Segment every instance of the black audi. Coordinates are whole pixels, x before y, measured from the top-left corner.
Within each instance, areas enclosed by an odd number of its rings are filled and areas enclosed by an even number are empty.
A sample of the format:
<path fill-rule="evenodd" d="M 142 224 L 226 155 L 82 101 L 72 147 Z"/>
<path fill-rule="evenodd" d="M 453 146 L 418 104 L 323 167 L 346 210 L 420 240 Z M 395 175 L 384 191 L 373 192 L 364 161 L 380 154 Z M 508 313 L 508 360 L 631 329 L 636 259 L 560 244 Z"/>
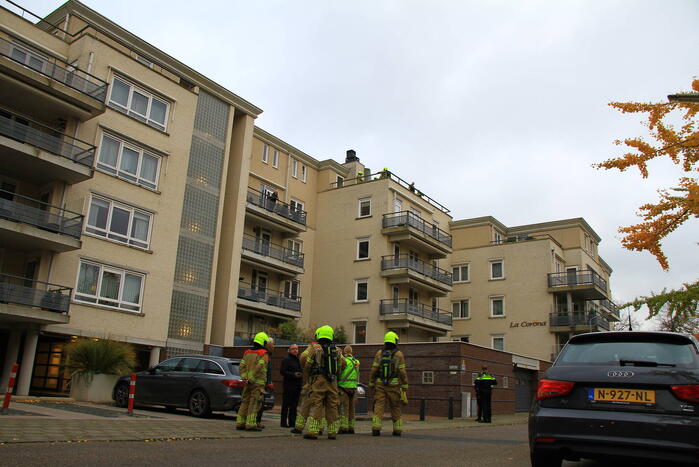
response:
<path fill-rule="evenodd" d="M 601 332 L 573 336 L 539 382 L 537 394 L 529 417 L 529 440 L 532 467 L 561 466 L 562 460 L 577 460 L 584 458 L 611 460 L 620 459 L 671 462 L 694 465 L 699 463 L 699 342 L 692 335 L 664 332 Z"/>
<path fill-rule="evenodd" d="M 194 417 L 206 417 L 213 411 L 237 411 L 240 405 L 242 392 L 244 386 L 239 371 L 239 360 L 207 355 L 186 355 L 169 359 L 148 370 L 137 373 L 134 402 L 138 405 L 161 405 L 169 409 L 187 408 Z M 124 376 L 117 381 L 112 396 L 117 406 L 126 407 L 128 403 L 129 391 L 129 376 Z M 274 396 L 272 391 L 265 396 L 264 405 L 266 411 L 274 407 Z"/>

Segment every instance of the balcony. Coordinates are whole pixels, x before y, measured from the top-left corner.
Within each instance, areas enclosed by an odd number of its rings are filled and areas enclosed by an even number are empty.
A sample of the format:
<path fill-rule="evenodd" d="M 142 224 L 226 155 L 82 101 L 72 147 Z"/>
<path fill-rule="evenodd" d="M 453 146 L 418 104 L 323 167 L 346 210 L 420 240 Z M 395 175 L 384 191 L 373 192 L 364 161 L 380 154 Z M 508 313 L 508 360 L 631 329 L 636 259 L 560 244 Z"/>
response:
<path fill-rule="evenodd" d="M 253 313 L 279 318 L 299 318 L 301 315 L 301 297 L 287 296 L 285 293 L 270 289 L 262 289 L 247 283 L 240 283 L 238 290 L 238 298 L 237 302 L 238 308 Z"/>
<path fill-rule="evenodd" d="M 43 185 L 56 180 L 60 180 L 70 184 L 81 182 L 90 179 L 94 173 L 92 169 L 95 152 L 95 146 L 64 134 L 44 125 L 0 108 L 0 162 L 4 174 L 39 185 Z"/>
<path fill-rule="evenodd" d="M 617 322 L 619 318 L 619 310 L 617 306 L 611 301 L 607 299 L 604 299 L 599 301 L 599 303 L 600 307 L 612 316 L 616 317 Z"/>
<path fill-rule="evenodd" d="M 553 293 L 562 292 L 571 292 L 575 295 L 587 300 L 602 300 L 607 298 L 607 283 L 605 279 L 593 270 L 572 270 L 564 272 L 548 274 L 548 291 Z"/>
<path fill-rule="evenodd" d="M 4 190 L 0 190 L 0 245 L 7 247 L 22 250 L 47 250 L 61 252 L 75 250 L 81 247 L 80 239 L 84 215 Z"/>
<path fill-rule="evenodd" d="M 304 273 L 304 254 L 264 240 L 253 235 L 248 234 L 244 234 L 243 238 L 242 253 L 242 260 L 257 266 L 261 265 L 265 268 L 279 273 L 294 275 Z"/>
<path fill-rule="evenodd" d="M 389 284 L 408 284 L 427 289 L 438 295 L 443 296 L 452 290 L 452 274 L 444 270 L 424 261 L 411 258 L 409 255 L 390 255 L 382 257 L 381 267 L 382 273 L 382 277 L 389 277 Z"/>
<path fill-rule="evenodd" d="M 8 321 L 12 323 L 21 322 L 43 324 L 64 324 L 69 322 L 68 313 L 72 288 L 11 275 L 0 273 L 0 321 Z"/>
<path fill-rule="evenodd" d="M 246 199 L 247 203 L 246 208 L 247 212 L 253 216 L 261 223 L 269 227 L 274 230 L 279 230 L 294 234 L 306 231 L 306 221 L 307 215 L 306 211 L 292 208 L 286 203 L 276 200 L 264 193 L 253 189 L 248 189 Z"/>
<path fill-rule="evenodd" d="M 579 313 L 567 314 L 551 313 L 549 316 L 550 327 L 552 331 L 567 331 L 590 332 L 602 330 L 608 331 L 610 327 L 608 320 L 599 313 Z"/>
<path fill-rule="evenodd" d="M 410 303 L 408 299 L 382 299 L 380 305 L 380 321 L 390 322 L 390 326 L 395 327 L 406 327 L 415 326 L 442 333 L 452 330 L 452 317 L 451 313 L 422 304 Z"/>
<path fill-rule="evenodd" d="M 13 108 L 21 109 L 26 113 L 43 115 L 48 120 L 70 117 L 86 120 L 104 112 L 108 83 L 62 60 L 48 55 L 10 35 L 3 35 L 0 39 L 0 101 Z"/>
<path fill-rule="evenodd" d="M 435 225 L 427 222 L 418 215 L 409 211 L 402 211 L 394 213 L 384 214 L 382 221 L 382 233 L 388 236 L 391 241 L 398 241 L 423 251 L 426 251 L 435 258 L 444 258 L 452 252 L 452 236 Z"/>

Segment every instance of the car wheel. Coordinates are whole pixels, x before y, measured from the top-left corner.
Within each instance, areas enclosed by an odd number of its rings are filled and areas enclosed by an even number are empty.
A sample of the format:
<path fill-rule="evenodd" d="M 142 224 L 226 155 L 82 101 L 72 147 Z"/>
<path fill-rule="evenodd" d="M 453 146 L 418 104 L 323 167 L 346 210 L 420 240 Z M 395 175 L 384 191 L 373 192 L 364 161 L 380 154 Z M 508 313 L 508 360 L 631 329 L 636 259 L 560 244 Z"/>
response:
<path fill-rule="evenodd" d="M 543 452 L 532 450 L 530 452 L 531 463 L 532 467 L 561 467 L 562 463 L 562 458 L 555 454 L 547 452 Z"/>
<path fill-rule="evenodd" d="M 129 385 L 126 383 L 119 383 L 115 390 L 115 402 L 117 407 L 125 408 L 128 406 L 129 392 Z"/>
<path fill-rule="evenodd" d="M 196 417 L 207 417 L 211 412 L 209 399 L 207 395 L 204 391 L 200 390 L 196 390 L 190 395 L 188 407 L 191 414 Z"/>

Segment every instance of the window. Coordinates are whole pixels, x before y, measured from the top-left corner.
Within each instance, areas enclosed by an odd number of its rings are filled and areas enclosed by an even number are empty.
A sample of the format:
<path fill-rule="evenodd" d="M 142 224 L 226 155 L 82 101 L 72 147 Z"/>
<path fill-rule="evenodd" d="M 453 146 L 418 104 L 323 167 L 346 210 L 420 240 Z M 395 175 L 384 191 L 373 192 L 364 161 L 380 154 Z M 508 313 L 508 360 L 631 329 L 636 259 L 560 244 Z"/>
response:
<path fill-rule="evenodd" d="M 371 214 L 371 200 L 369 199 L 360 199 L 359 202 L 359 212 L 358 217 L 369 217 Z"/>
<path fill-rule="evenodd" d="M 305 183 L 307 180 L 307 166 L 302 164 L 301 167 L 301 181 Z"/>
<path fill-rule="evenodd" d="M 362 344 L 366 343 L 366 321 L 361 322 L 354 322 L 354 344 Z"/>
<path fill-rule="evenodd" d="M 290 239 L 288 240 L 287 241 L 287 248 L 292 251 L 298 253 L 302 252 L 302 242 L 301 242 L 297 240 Z"/>
<path fill-rule="evenodd" d="M 490 261 L 490 279 L 504 279 L 504 260 L 496 260 L 494 261 Z"/>
<path fill-rule="evenodd" d="M 100 170 L 151 189 L 157 188 L 161 158 L 146 151 L 138 146 L 132 145 L 110 135 L 103 134 L 98 160 L 96 166 Z"/>
<path fill-rule="evenodd" d="M 81 261 L 75 291 L 74 299 L 78 301 L 97 304 L 130 311 L 141 312 L 141 306 L 144 275 L 114 267 Z"/>
<path fill-rule="evenodd" d="M 298 178 L 298 161 L 294 159 L 292 159 L 292 177 L 297 178 Z"/>
<path fill-rule="evenodd" d="M 336 178 L 336 184 L 337 188 L 338 188 L 342 187 L 344 182 L 344 178 L 343 177 L 338 175 Z"/>
<path fill-rule="evenodd" d="M 291 211 L 301 212 L 304 211 L 305 206 L 303 202 L 296 200 L 291 199 L 293 200 L 290 200 L 289 204 Z"/>
<path fill-rule="evenodd" d="M 502 237 L 500 233 L 496 231 L 494 231 L 493 240 L 494 243 L 498 244 L 502 243 Z"/>
<path fill-rule="evenodd" d="M 279 158 L 279 152 L 278 150 L 274 150 L 273 154 L 272 165 L 274 168 L 278 168 Z"/>
<path fill-rule="evenodd" d="M 490 301 L 491 305 L 491 317 L 505 317 L 504 297 L 491 297 Z"/>
<path fill-rule="evenodd" d="M 358 239 L 357 242 L 357 259 L 359 260 L 364 259 L 368 259 L 369 257 L 369 240 L 367 239 Z"/>
<path fill-rule="evenodd" d="M 495 335 L 491 336 L 491 347 L 496 350 L 499 350 L 504 351 L 504 336 L 500 335 Z"/>
<path fill-rule="evenodd" d="M 509 388 L 509 377 L 505 376 L 502 379 L 503 382 L 502 387 L 505 388 Z"/>
<path fill-rule="evenodd" d="M 368 302 L 368 280 L 357 280 L 355 283 L 355 302 Z"/>
<path fill-rule="evenodd" d="M 291 280 L 284 282 L 284 296 L 293 299 L 297 299 L 299 295 L 300 282 Z"/>
<path fill-rule="evenodd" d="M 262 156 L 262 162 L 266 164 L 268 163 L 268 158 L 269 146 L 266 144 L 263 145 Z"/>
<path fill-rule="evenodd" d="M 467 282 L 470 280 L 469 273 L 469 264 L 466 265 L 456 266 L 452 268 L 453 282 Z"/>
<path fill-rule="evenodd" d="M 469 301 L 467 298 L 466 300 L 461 300 L 452 302 L 452 310 L 453 318 L 470 318 Z"/>
<path fill-rule="evenodd" d="M 432 371 L 423 371 L 422 374 L 422 384 L 434 384 L 434 372 Z"/>
<path fill-rule="evenodd" d="M 170 104 L 149 92 L 139 88 L 121 78 L 114 77 L 112 83 L 109 101 L 109 106 L 138 120 L 162 131 L 165 131 L 169 108 Z"/>
<path fill-rule="evenodd" d="M 120 204 L 104 198 L 93 196 L 90 205 L 86 228 L 86 232 L 101 236 L 115 241 L 146 249 L 148 248 L 152 215 L 148 213 L 129 206 Z"/>
<path fill-rule="evenodd" d="M 136 58 L 137 61 L 141 63 L 147 67 L 152 69 L 153 67 L 153 62 L 144 57 L 140 55 L 137 55 Z"/>

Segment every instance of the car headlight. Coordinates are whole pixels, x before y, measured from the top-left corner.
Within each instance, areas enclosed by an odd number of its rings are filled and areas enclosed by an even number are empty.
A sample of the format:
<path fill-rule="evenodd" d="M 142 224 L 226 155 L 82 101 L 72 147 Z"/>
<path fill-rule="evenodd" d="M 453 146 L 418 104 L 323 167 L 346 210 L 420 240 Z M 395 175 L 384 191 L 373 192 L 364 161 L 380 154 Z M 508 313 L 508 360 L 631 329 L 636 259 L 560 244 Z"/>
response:
<path fill-rule="evenodd" d="M 359 386 L 357 388 L 357 395 L 359 396 L 363 396 L 365 395 L 365 391 L 363 387 Z"/>

